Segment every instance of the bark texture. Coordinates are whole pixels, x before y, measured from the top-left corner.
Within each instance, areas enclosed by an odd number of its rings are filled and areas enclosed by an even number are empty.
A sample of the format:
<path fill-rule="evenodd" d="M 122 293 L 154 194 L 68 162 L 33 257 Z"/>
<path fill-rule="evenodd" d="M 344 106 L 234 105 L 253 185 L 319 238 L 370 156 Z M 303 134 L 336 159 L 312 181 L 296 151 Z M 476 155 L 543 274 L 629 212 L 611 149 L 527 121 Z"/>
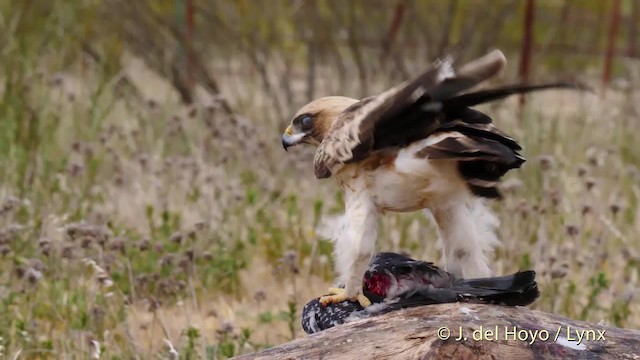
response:
<path fill-rule="evenodd" d="M 489 359 L 557 359 L 561 358 L 578 359 L 640 359 L 640 331 L 605 326 L 569 319 L 556 315 L 524 308 L 462 303 L 432 305 L 398 311 L 348 323 L 256 353 L 243 356 L 239 359 Z M 450 337 L 447 341 L 440 338 L 448 333 Z"/>

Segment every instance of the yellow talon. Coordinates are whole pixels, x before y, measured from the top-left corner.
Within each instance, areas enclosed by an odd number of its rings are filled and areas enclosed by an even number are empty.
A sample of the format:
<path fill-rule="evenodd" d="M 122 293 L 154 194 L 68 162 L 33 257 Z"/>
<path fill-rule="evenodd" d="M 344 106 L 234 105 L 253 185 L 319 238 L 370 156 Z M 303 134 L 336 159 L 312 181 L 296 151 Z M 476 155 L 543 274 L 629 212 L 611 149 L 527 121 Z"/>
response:
<path fill-rule="evenodd" d="M 359 294 L 358 296 L 357 294 L 357 300 L 362 307 L 365 308 L 371 305 L 372 304 L 370 300 L 365 296 L 363 294 Z"/>
<path fill-rule="evenodd" d="M 335 304 L 346 301 L 358 302 L 363 308 L 365 308 L 371 305 L 371 301 L 365 296 L 359 293 L 356 297 L 350 298 L 345 295 L 345 289 L 332 287 L 328 289 L 329 295 L 322 296 L 319 300 L 322 306 L 326 306 L 329 304 Z"/>

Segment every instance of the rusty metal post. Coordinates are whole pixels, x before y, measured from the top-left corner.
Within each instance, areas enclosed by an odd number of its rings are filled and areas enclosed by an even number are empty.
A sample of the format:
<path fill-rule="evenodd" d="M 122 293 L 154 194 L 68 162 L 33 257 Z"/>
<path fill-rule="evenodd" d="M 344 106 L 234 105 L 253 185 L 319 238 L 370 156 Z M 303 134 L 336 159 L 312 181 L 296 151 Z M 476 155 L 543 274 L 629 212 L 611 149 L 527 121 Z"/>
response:
<path fill-rule="evenodd" d="M 191 92 L 193 92 L 194 88 L 195 79 L 194 74 L 194 61 L 193 38 L 195 27 L 194 13 L 195 9 L 194 5 L 193 0 L 185 0 L 185 34 L 186 62 L 186 66 L 187 82 Z"/>
<path fill-rule="evenodd" d="M 391 24 L 387 33 L 383 41 L 382 47 L 381 62 L 384 62 L 389 55 L 389 53 L 396 38 L 402 23 L 404 17 L 405 11 L 406 6 L 405 5 L 404 0 L 398 0 L 395 7 L 393 16 Z"/>
<path fill-rule="evenodd" d="M 519 69 L 519 76 L 522 82 L 525 83 L 529 81 L 530 68 L 533 46 L 535 40 L 533 31 L 535 2 L 534 0 L 527 0 L 525 6 L 523 26 L 524 24 L 523 32 L 523 36 Z M 520 95 L 520 106 L 524 105 L 525 101 L 524 95 Z"/>
<path fill-rule="evenodd" d="M 615 48 L 615 44 L 616 36 L 619 26 L 620 10 L 620 0 L 612 0 L 611 3 L 612 4 L 610 16 L 609 30 L 607 40 L 607 46 L 605 56 L 602 78 L 603 93 L 611 78 L 611 73 L 613 61 L 613 57 Z"/>
<path fill-rule="evenodd" d="M 640 9 L 640 1 L 631 1 L 631 11 L 629 19 L 628 44 L 628 56 L 633 58 L 638 55 L 637 51 L 638 47 L 637 41 L 638 41 L 637 35 L 638 29 L 638 25 Z"/>

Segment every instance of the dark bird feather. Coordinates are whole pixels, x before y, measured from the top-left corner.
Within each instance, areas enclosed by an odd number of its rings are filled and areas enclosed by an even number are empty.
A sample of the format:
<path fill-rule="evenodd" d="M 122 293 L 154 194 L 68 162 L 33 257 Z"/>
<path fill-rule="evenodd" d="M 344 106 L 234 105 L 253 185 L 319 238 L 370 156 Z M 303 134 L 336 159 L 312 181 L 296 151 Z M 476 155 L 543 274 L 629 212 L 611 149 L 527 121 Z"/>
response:
<path fill-rule="evenodd" d="M 367 98 L 351 106 L 341 113 L 330 133 L 320 145 L 315 158 L 316 176 L 320 178 L 331 176 L 331 169 L 338 165 L 361 161 L 375 152 L 404 147 L 433 135 L 449 133 L 453 136 L 464 135 L 466 140 L 447 138 L 426 147 L 421 153 L 427 159 L 452 159 L 458 161 L 460 172 L 472 192 L 481 197 L 500 197 L 496 183 L 508 170 L 521 167 L 525 160 L 518 152 L 521 148 L 517 142 L 494 126 L 489 116 L 470 107 L 502 99 L 508 96 L 549 89 L 589 90 L 586 86 L 576 82 L 558 82 L 534 85 L 528 84 L 516 84 L 475 91 L 469 91 L 474 87 L 494 76 L 503 68 L 506 62 L 501 52 L 495 51 L 463 66 L 454 74 L 449 58 L 437 62 L 421 75 L 408 82 L 379 95 Z M 357 125 L 357 134 L 344 130 Z"/>
<path fill-rule="evenodd" d="M 344 323 L 350 319 L 354 319 L 377 315 L 401 309 L 427 305 L 458 302 L 479 303 L 513 306 L 527 306 L 538 298 L 539 294 L 534 271 L 524 271 L 505 276 L 488 278 L 470 279 L 458 279 L 429 262 L 415 260 L 399 254 L 382 252 L 377 254 L 372 260 L 363 280 L 363 294 L 373 301 L 372 307 L 364 309 L 356 302 L 344 302 L 322 306 L 316 298 L 305 305 L 302 316 L 302 326 L 306 333 L 314 333 Z M 399 285 L 402 291 L 395 295 L 392 288 Z"/>

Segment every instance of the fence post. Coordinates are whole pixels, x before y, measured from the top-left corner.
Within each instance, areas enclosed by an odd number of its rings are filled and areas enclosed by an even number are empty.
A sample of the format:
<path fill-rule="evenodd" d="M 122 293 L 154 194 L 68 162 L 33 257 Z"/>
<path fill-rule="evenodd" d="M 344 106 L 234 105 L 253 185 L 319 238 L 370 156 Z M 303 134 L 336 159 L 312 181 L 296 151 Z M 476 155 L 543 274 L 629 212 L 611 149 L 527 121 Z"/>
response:
<path fill-rule="evenodd" d="M 532 54 L 532 49 L 534 41 L 534 35 L 533 31 L 535 3 L 534 0 L 527 0 L 525 7 L 523 26 L 524 24 L 523 33 L 523 37 L 519 70 L 519 75 L 522 82 L 525 83 L 528 81 L 530 72 L 530 66 Z M 524 105 L 525 101 L 524 95 L 520 95 L 520 106 Z"/>
<path fill-rule="evenodd" d="M 195 80 L 193 71 L 194 65 L 193 37 L 195 24 L 194 23 L 194 7 L 193 0 L 185 0 L 185 35 L 186 59 L 186 63 L 187 83 L 192 93 L 194 89 L 194 84 Z"/>
<path fill-rule="evenodd" d="M 405 5 L 404 0 L 398 0 L 395 7 L 393 16 L 391 24 L 383 41 L 382 47 L 381 62 L 383 63 L 388 57 L 394 41 L 396 38 L 403 20 L 404 15 L 405 11 Z"/>
<path fill-rule="evenodd" d="M 634 58 L 637 54 L 637 27 L 637 23 L 640 19 L 638 18 L 640 11 L 640 2 L 636 0 L 631 2 L 631 11 L 629 19 L 628 44 L 628 56 Z"/>
<path fill-rule="evenodd" d="M 612 0 L 612 5 L 610 17 L 609 30 L 607 40 L 607 45 L 603 70 L 602 79 L 603 95 L 605 90 L 605 89 L 609 82 L 611 77 L 611 71 L 612 65 L 615 46 L 616 35 L 618 30 L 619 20 L 620 0 Z"/>

